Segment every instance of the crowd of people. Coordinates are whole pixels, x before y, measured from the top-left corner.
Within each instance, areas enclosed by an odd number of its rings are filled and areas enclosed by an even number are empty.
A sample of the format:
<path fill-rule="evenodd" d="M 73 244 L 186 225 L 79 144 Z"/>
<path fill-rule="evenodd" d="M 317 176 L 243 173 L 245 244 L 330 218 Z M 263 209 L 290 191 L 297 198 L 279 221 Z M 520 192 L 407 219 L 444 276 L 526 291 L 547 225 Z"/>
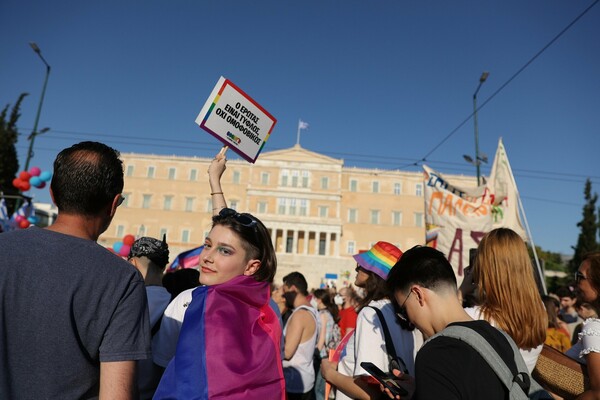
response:
<path fill-rule="evenodd" d="M 95 243 L 107 228 L 123 200 L 123 167 L 117 151 L 98 142 L 83 142 L 61 151 L 55 160 L 50 192 L 59 212 L 55 223 L 44 230 L 36 227 L 0 235 L 0 378 L 1 399 L 317 399 L 484 399 L 508 399 L 518 393 L 526 398 L 535 391 L 543 398 L 550 398 L 530 376 L 545 343 L 588 365 L 589 386 L 579 399 L 600 398 L 600 252 L 587 255 L 576 273 L 575 286 L 562 288 L 554 295 L 540 296 L 524 241 L 511 229 L 497 228 L 483 236 L 459 289 L 455 272 L 442 252 L 419 245 L 404 252 L 389 242 L 378 241 L 369 250 L 353 256 L 357 269 L 353 285 L 344 288 L 326 287 L 311 290 L 301 272 L 293 271 L 276 283 L 277 260 L 267 227 L 255 216 L 228 208 L 220 179 L 227 168 L 224 150 L 210 163 L 208 174 L 213 207 L 212 225 L 200 256 L 198 269 L 164 273 L 169 257 L 167 238 L 140 237 L 133 244 L 126 261 Z M 513 378 L 508 385 L 503 373 Z"/>

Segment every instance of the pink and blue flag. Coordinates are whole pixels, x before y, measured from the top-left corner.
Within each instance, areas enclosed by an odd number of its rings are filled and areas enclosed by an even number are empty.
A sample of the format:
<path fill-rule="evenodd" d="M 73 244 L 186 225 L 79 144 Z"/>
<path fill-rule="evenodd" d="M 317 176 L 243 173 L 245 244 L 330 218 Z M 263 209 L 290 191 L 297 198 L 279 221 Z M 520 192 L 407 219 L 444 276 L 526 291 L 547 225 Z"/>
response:
<path fill-rule="evenodd" d="M 199 263 L 200 254 L 205 246 L 199 246 L 201 247 L 194 248 L 181 253 L 178 255 L 168 268 L 166 272 L 171 272 L 175 271 L 179 269 L 192 268 L 198 268 Z"/>
<path fill-rule="evenodd" d="M 280 351 L 281 329 L 277 316 L 269 304 L 270 288 L 268 282 L 258 282 L 250 276 L 239 276 L 219 285 L 199 287 L 192 292 L 192 300 L 186 311 L 177 346 L 176 354 L 168 366 L 155 393 L 154 399 L 218 400 L 225 399 L 247 399 L 252 400 L 285 399 L 285 386 Z"/>

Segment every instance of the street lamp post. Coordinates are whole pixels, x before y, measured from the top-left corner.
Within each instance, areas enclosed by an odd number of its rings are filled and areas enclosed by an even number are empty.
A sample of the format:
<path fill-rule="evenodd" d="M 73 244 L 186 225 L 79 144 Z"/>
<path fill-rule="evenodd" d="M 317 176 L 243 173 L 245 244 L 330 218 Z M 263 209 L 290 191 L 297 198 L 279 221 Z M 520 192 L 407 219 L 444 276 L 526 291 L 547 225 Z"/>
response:
<path fill-rule="evenodd" d="M 51 68 L 42 55 L 40 49 L 34 41 L 29 43 L 33 50 L 40 58 L 46 67 L 46 71 L 45 78 L 41 95 L 39 103 L 32 133 L 28 137 L 29 143 L 30 141 L 24 169 L 26 171 L 28 170 L 31 158 L 33 157 L 33 148 L 35 137 L 39 134 L 44 133 L 48 129 L 44 129 L 38 133 L 37 129 L 42 107 L 48 80 Z"/>
<path fill-rule="evenodd" d="M 489 75 L 489 72 L 483 72 L 479 80 L 479 83 L 476 90 L 473 95 L 474 123 L 475 145 L 475 160 L 477 179 L 477 185 L 480 186 L 481 182 L 480 165 L 481 163 L 479 154 L 478 131 L 477 106 L 476 100 L 478 92 L 483 83 L 485 82 Z"/>

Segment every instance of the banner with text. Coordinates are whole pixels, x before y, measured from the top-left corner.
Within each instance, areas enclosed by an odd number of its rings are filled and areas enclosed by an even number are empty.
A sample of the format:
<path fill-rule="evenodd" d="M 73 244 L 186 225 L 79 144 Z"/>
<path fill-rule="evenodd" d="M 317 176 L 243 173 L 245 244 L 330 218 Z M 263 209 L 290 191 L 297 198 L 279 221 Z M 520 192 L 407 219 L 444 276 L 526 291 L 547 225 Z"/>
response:
<path fill-rule="evenodd" d="M 195 121 L 199 126 L 214 136 L 249 162 L 254 163 L 269 137 L 277 121 L 274 117 L 248 95 L 226 78 L 220 78 L 200 112 Z"/>
<path fill-rule="evenodd" d="M 454 268 L 459 284 L 462 279 L 464 268 L 469 265 L 469 249 L 477 247 L 482 237 L 491 230 L 500 227 L 506 227 L 514 230 L 525 240 L 527 239 L 518 211 L 518 192 L 502 140 L 500 138 L 489 181 L 480 187 L 464 188 L 454 185 L 439 173 L 424 165 L 426 222 L 427 228 L 426 239 L 427 245 L 436 248 L 444 253 Z"/>

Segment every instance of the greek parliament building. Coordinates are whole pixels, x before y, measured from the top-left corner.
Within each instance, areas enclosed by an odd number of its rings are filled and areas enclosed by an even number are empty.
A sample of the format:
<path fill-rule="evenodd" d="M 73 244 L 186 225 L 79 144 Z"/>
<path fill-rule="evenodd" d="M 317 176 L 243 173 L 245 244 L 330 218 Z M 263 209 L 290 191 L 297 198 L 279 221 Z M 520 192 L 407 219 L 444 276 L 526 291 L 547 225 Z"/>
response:
<path fill-rule="evenodd" d="M 355 263 L 351 256 L 381 240 L 391 242 L 403 250 L 425 242 L 425 221 L 423 176 L 422 172 L 345 167 L 342 159 L 336 159 L 296 146 L 291 148 L 263 153 L 254 165 L 242 160 L 228 160 L 226 170 L 222 178 L 222 186 L 228 206 L 242 212 L 249 212 L 261 219 L 269 230 L 277 254 L 278 268 L 275 283 L 280 284 L 283 276 L 294 270 L 304 274 L 311 288 L 327 283 L 340 287 L 353 282 Z M 211 159 L 205 158 L 135 154 L 122 153 L 125 175 L 124 201 L 108 230 L 100 237 L 99 244 L 110 247 L 128 234 L 161 238 L 166 233 L 172 261 L 180 252 L 202 245 L 211 227 L 212 205 L 207 172 Z M 467 186 L 468 177 L 460 176 Z"/>

